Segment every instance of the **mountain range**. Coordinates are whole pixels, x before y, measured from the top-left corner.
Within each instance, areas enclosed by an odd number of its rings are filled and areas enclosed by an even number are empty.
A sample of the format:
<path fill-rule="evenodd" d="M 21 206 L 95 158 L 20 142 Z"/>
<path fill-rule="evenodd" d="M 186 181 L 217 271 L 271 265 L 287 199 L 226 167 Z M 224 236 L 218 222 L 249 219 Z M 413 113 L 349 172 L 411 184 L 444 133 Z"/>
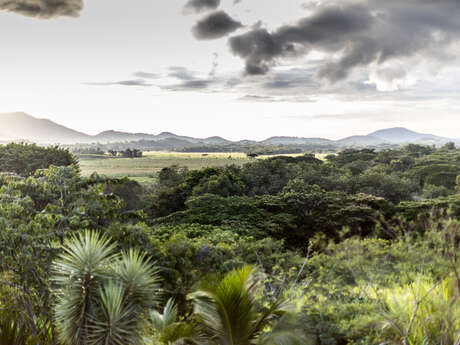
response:
<path fill-rule="evenodd" d="M 414 143 L 439 145 L 451 141 L 460 142 L 460 140 L 442 137 L 431 134 L 418 133 L 402 127 L 383 129 L 366 135 L 352 136 L 338 140 L 332 140 L 321 138 L 306 138 L 282 136 L 272 137 L 259 142 L 248 140 L 234 142 L 215 136 L 203 139 L 177 135 L 169 132 L 164 132 L 157 135 L 145 133 L 131 133 L 109 130 L 92 136 L 58 124 L 48 119 L 40 119 L 18 111 L 17 113 L 0 113 L 0 142 L 17 141 L 21 140 L 45 144 L 70 144 L 107 143 L 137 141 L 143 140 L 147 141 L 162 142 L 172 147 L 188 147 L 204 145 L 217 146 L 222 146 L 234 144 L 249 145 L 259 144 L 264 146 L 275 145 L 304 146 L 309 145 L 358 146 L 394 145 Z"/>

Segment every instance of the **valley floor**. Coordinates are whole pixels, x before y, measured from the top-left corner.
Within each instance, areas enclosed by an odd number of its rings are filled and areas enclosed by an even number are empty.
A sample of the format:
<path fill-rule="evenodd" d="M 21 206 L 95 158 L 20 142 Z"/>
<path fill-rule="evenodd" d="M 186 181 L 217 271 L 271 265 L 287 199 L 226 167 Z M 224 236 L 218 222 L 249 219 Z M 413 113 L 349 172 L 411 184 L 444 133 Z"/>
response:
<path fill-rule="evenodd" d="M 195 170 L 207 167 L 222 167 L 230 165 L 235 165 L 240 166 L 253 160 L 248 158 L 246 154 L 242 152 L 222 153 L 190 153 L 159 151 L 153 151 L 149 152 L 144 152 L 142 158 L 115 158 L 99 155 L 86 155 L 78 160 L 81 170 L 83 176 L 89 176 L 94 172 L 111 177 L 128 177 L 140 183 L 146 184 L 155 182 L 155 177 L 161 169 L 174 165 L 185 167 L 191 170 Z M 302 154 L 294 154 L 288 156 L 298 156 Z M 263 158 L 269 158 L 273 156 L 263 156 Z"/>

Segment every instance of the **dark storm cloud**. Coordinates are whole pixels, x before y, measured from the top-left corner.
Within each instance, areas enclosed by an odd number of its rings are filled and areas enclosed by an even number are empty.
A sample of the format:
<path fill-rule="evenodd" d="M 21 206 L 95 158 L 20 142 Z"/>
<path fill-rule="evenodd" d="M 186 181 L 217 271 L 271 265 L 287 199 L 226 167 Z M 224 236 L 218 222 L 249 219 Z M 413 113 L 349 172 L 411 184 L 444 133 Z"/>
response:
<path fill-rule="evenodd" d="M 200 40 L 207 40 L 216 39 L 224 37 L 238 29 L 244 26 L 239 22 L 230 17 L 226 12 L 222 11 L 218 11 L 210 14 L 206 16 L 202 19 L 197 22 L 192 29 L 192 32 L 195 37 Z"/>
<path fill-rule="evenodd" d="M 78 16 L 83 7 L 83 0 L 0 0 L 0 10 L 20 14 L 25 16 L 45 19 L 63 16 L 69 16 L 74 17 Z"/>
<path fill-rule="evenodd" d="M 263 28 L 257 28 L 239 36 L 232 37 L 229 41 L 232 52 L 246 61 L 246 73 L 251 75 L 266 74 L 278 58 L 303 54 L 315 46 L 319 46 L 330 51 L 335 47 L 339 46 L 341 42 L 349 40 L 363 31 L 369 29 L 375 19 L 364 6 L 353 5 L 345 7 L 337 6 L 327 7 L 310 17 L 305 18 L 293 25 L 286 25 L 271 33 Z"/>
<path fill-rule="evenodd" d="M 257 75 L 265 74 L 283 58 L 307 55 L 312 50 L 318 50 L 332 56 L 318 68 L 318 76 L 331 82 L 346 79 L 355 68 L 381 65 L 395 59 L 407 59 L 420 55 L 427 59 L 441 60 L 452 59 L 452 54 L 458 57 L 460 53 L 458 49 L 454 53 L 450 50 L 452 43 L 460 41 L 460 0 L 410 0 L 406 1 L 386 0 L 327 1 L 321 6 L 311 6 L 313 14 L 292 24 L 283 26 L 272 32 L 258 26 L 243 34 L 230 38 L 229 43 L 232 52 L 246 62 L 246 74 Z"/>
<path fill-rule="evenodd" d="M 213 10 L 219 7 L 220 3 L 220 0 L 189 0 L 186 4 L 184 8 L 184 13 L 186 14 L 199 13 L 204 11 Z"/>

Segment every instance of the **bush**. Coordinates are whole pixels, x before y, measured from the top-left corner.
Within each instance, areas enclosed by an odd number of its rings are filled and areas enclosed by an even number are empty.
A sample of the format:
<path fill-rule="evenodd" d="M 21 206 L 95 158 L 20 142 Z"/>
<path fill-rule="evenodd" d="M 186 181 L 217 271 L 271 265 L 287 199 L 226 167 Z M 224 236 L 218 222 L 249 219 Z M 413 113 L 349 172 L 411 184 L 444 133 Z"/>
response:
<path fill-rule="evenodd" d="M 20 144 L 12 143 L 4 146 L 0 146 L 0 172 L 12 172 L 24 176 L 28 176 L 33 175 L 36 170 L 41 169 L 46 169 L 52 165 L 57 166 L 68 166 L 72 165 L 77 166 L 77 159 L 66 149 L 60 148 L 56 146 L 52 147 L 41 147 L 34 144 Z"/>

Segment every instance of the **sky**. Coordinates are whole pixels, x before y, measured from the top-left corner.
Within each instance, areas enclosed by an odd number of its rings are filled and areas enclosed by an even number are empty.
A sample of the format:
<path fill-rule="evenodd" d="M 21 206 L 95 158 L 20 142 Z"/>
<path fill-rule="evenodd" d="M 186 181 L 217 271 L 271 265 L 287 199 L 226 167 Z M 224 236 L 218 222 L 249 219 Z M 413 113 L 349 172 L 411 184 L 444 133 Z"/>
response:
<path fill-rule="evenodd" d="M 273 136 L 324 137 L 334 139 L 356 134 L 367 134 L 378 129 L 403 126 L 413 130 L 456 138 L 460 138 L 460 0 L 129 0 L 0 0 L 0 112 L 24 111 L 33 116 L 48 119 L 91 135 L 107 129 L 157 134 L 166 131 L 198 137 L 220 136 L 230 139 L 263 139 Z"/>

